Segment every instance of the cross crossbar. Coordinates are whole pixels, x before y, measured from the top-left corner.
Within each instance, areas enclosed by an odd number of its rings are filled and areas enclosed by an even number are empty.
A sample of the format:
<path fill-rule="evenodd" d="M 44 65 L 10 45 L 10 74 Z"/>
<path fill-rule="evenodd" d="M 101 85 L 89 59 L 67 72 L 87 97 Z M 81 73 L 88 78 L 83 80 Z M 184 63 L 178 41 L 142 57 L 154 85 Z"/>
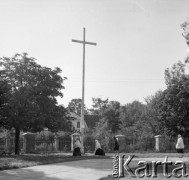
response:
<path fill-rule="evenodd" d="M 78 40 L 74 40 L 73 38 L 72 42 L 75 42 L 84 44 L 97 45 L 97 43 L 90 42 Z"/>

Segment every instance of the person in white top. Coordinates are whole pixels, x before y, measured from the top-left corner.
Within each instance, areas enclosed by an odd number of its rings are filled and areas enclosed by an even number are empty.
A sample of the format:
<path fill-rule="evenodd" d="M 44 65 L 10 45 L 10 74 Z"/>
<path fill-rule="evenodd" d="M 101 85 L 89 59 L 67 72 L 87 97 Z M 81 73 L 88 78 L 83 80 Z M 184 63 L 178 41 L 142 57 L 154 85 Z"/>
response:
<path fill-rule="evenodd" d="M 178 137 L 176 145 L 177 154 L 178 153 L 182 155 L 179 157 L 183 157 L 184 150 L 183 152 L 184 148 L 184 145 L 182 136 L 179 134 Z"/>
<path fill-rule="evenodd" d="M 80 148 L 81 150 L 81 144 L 79 139 L 78 138 L 74 144 L 74 148 Z"/>
<path fill-rule="evenodd" d="M 104 156 L 105 154 L 105 153 L 102 149 L 100 144 L 98 140 L 95 140 L 95 155 L 99 155 Z"/>
<path fill-rule="evenodd" d="M 101 146 L 98 140 L 95 140 L 95 151 L 100 148 L 101 150 Z"/>
<path fill-rule="evenodd" d="M 79 139 L 80 138 L 76 139 L 75 144 L 74 142 L 74 147 L 73 156 L 81 156 L 81 146 L 82 148 L 81 143 Z"/>

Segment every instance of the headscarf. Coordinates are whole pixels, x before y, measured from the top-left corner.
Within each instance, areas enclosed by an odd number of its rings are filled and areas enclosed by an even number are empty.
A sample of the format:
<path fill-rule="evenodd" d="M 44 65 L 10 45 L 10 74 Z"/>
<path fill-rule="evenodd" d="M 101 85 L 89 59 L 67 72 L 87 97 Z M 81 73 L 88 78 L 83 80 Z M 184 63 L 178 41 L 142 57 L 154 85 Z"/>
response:
<path fill-rule="evenodd" d="M 81 144 L 79 139 L 78 138 L 74 144 L 74 148 L 80 148 L 81 150 Z"/>
<path fill-rule="evenodd" d="M 99 149 L 100 148 L 101 150 L 101 146 L 98 140 L 95 140 L 95 149 Z"/>
<path fill-rule="evenodd" d="M 178 138 L 176 146 L 176 149 L 184 149 L 184 145 L 183 140 L 181 135 L 179 133 Z"/>

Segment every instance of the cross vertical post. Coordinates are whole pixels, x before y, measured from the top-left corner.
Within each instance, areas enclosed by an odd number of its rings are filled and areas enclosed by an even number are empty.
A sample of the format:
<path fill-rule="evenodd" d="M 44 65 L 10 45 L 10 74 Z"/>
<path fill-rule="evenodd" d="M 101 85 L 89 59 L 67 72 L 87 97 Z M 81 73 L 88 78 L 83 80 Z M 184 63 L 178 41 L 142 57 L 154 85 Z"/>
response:
<path fill-rule="evenodd" d="M 83 152 L 84 154 L 84 137 L 83 139 L 84 133 L 84 127 L 85 129 L 84 120 L 84 100 L 85 84 L 85 46 L 86 44 L 93 45 L 97 45 L 96 43 L 90 42 L 85 41 L 85 28 L 83 28 L 83 41 L 78 40 L 74 40 L 73 38 L 72 42 L 81 43 L 83 44 L 83 64 L 82 79 L 82 96 L 81 111 L 80 127 L 81 137 L 82 154 Z"/>

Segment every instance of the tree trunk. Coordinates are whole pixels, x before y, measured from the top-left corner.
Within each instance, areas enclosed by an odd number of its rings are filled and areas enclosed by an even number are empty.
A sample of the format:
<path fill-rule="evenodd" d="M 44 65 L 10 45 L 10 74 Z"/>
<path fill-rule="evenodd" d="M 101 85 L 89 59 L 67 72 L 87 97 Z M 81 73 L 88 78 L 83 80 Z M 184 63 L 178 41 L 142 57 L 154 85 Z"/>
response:
<path fill-rule="evenodd" d="M 20 149 L 19 145 L 20 147 L 20 130 L 21 129 L 17 128 L 15 130 L 15 154 L 18 155 L 19 155 Z"/>

